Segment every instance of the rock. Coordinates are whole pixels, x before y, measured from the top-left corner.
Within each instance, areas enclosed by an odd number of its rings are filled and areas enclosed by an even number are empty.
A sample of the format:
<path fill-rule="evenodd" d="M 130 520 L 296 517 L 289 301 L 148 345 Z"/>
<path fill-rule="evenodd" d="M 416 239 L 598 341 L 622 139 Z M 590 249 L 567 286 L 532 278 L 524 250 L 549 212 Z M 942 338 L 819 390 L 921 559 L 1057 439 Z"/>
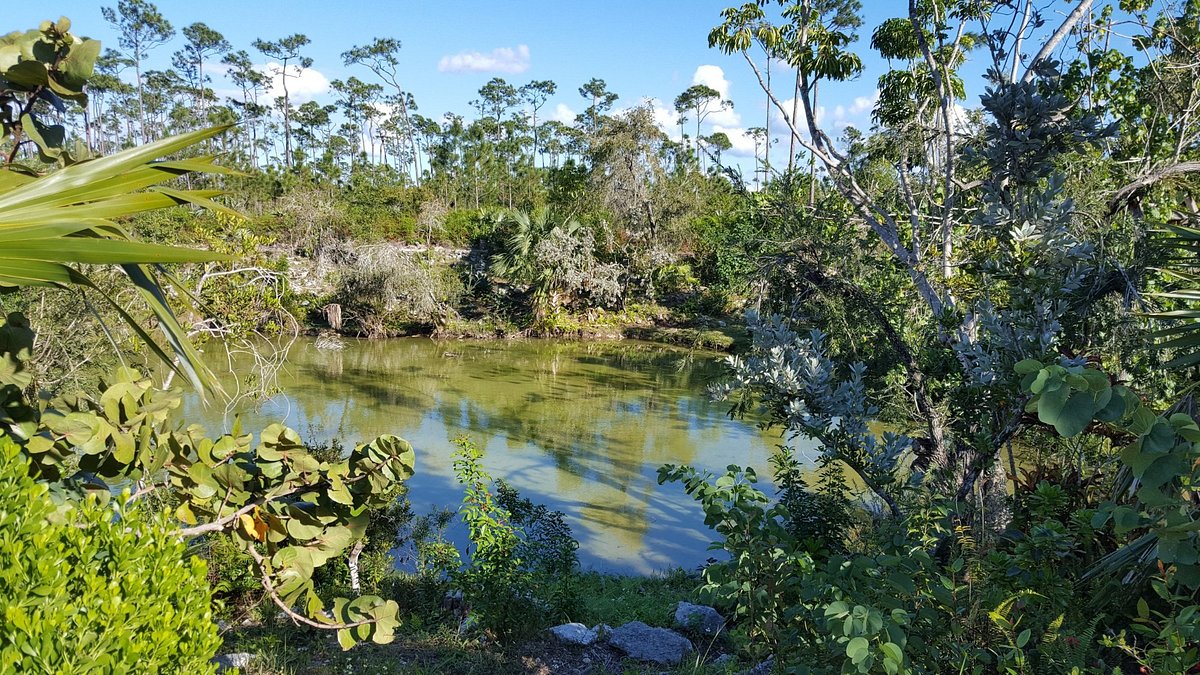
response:
<path fill-rule="evenodd" d="M 712 607 L 692 604 L 681 600 L 677 605 L 674 616 L 676 626 L 688 629 L 696 629 L 708 635 L 714 635 L 721 631 L 725 623 L 724 618 Z"/>
<path fill-rule="evenodd" d="M 708 664 L 712 666 L 724 666 L 732 663 L 736 660 L 733 654 L 725 653 L 718 656 Z"/>
<path fill-rule="evenodd" d="M 599 631 L 596 629 L 588 629 L 585 625 L 578 623 L 568 623 L 550 628 L 549 631 L 559 640 L 563 642 L 584 646 L 589 646 L 595 642 L 599 636 Z"/>
<path fill-rule="evenodd" d="M 775 659 L 773 655 L 764 661 L 747 670 L 741 672 L 739 675 L 770 675 L 774 670 Z"/>
<path fill-rule="evenodd" d="M 217 666 L 217 672 L 220 673 L 235 668 L 243 669 L 248 667 L 250 663 L 254 658 L 254 654 L 248 653 L 231 653 L 217 656 L 212 660 Z"/>
<path fill-rule="evenodd" d="M 640 621 L 635 621 L 623 625 L 613 631 L 609 639 L 609 644 L 634 659 L 669 665 L 678 665 L 685 655 L 693 651 L 693 646 L 688 639 L 670 629 L 651 627 Z"/>

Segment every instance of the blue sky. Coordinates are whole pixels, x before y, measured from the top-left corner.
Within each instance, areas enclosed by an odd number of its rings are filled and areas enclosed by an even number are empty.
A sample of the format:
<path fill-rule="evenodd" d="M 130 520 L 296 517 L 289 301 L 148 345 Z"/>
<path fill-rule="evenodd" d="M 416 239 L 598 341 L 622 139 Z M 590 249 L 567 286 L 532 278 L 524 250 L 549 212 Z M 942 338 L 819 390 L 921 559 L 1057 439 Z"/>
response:
<path fill-rule="evenodd" d="M 313 40 L 306 52 L 315 62 L 301 84 L 288 83 L 299 99 L 332 100 L 326 89 L 328 81 L 353 75 L 370 79 L 364 68 L 342 66 L 340 52 L 376 37 L 395 37 L 402 41 L 402 83 L 414 94 L 421 114 L 438 119 L 447 111 L 472 117 L 470 102 L 488 79 L 501 76 L 514 85 L 545 79 L 556 81 L 559 90 L 540 115 L 565 119 L 586 107 L 576 89 L 594 76 L 605 80 L 620 97 L 618 108 L 657 98 L 660 121 L 669 132 L 678 132 L 671 119 L 671 100 L 694 82 L 703 82 L 719 90 L 736 103 L 733 111 L 710 115 L 706 131 L 725 130 L 736 144 L 732 155 L 751 158 L 752 144 L 739 132 L 765 123 L 765 100 L 753 75 L 740 56 L 728 56 L 707 47 L 707 35 L 731 0 L 616 0 L 588 3 L 569 0 L 526 0 L 515 2 L 482 2 L 477 0 L 318 2 L 303 0 L 286 3 L 221 0 L 193 1 L 167 0 L 155 3 L 177 30 L 198 20 L 223 33 L 236 49 L 246 49 L 259 64 L 268 61 L 249 46 L 253 38 L 275 39 L 299 32 Z M 826 123 L 835 128 L 849 123 L 869 127 L 870 107 L 882 65 L 864 45 L 872 29 L 886 16 L 905 13 L 907 3 L 900 0 L 867 0 L 867 20 L 861 29 L 860 50 L 869 68 L 857 81 L 825 85 L 821 91 Z M 104 3 L 61 0 L 50 15 L 33 3 L 16 3 L 6 9 L 6 29 L 24 29 L 61 13 L 72 19 L 75 31 L 117 47 L 116 34 L 101 18 L 101 5 L 116 6 L 116 0 Z M 183 40 L 179 37 L 151 54 L 151 67 L 166 67 Z M 232 89 L 218 75 L 211 85 L 219 91 Z M 978 90 L 965 103 L 975 106 Z"/>

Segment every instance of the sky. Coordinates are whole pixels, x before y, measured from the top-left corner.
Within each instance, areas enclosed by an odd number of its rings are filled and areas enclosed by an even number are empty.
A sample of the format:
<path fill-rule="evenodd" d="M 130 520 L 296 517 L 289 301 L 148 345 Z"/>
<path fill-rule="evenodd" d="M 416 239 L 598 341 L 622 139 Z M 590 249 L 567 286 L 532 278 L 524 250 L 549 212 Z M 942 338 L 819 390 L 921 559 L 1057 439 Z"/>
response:
<path fill-rule="evenodd" d="M 355 75 L 367 81 L 372 75 L 360 66 L 343 67 L 340 54 L 354 45 L 366 44 L 376 37 L 393 37 L 402 41 L 400 81 L 415 96 L 419 113 L 438 120 L 447 111 L 474 118 L 469 101 L 478 98 L 478 89 L 495 76 L 517 86 L 536 80 L 554 80 L 559 89 L 539 115 L 567 122 L 587 106 L 577 89 L 593 77 L 603 79 L 618 96 L 617 110 L 649 99 L 664 130 L 678 137 L 672 100 L 689 86 L 702 82 L 735 103 L 732 110 L 711 113 L 702 132 L 725 131 L 735 146 L 727 155 L 744 167 L 753 164 L 753 143 L 744 130 L 766 124 L 766 101 L 753 73 L 739 55 L 726 55 L 707 46 L 707 33 L 721 22 L 721 9 L 741 2 L 732 0 L 613 0 L 587 3 L 576 0 L 521 0 L 510 2 L 467 0 L 424 1 L 344 0 L 338 3 L 297 0 L 278 4 L 251 0 L 162 0 L 156 5 L 177 30 L 198 20 L 223 34 L 236 49 L 245 49 L 258 64 L 269 61 L 250 46 L 255 38 L 273 40 L 301 32 L 313 41 L 304 52 L 314 63 L 298 82 L 288 81 L 296 103 L 311 99 L 332 103 L 329 81 Z M 853 82 L 823 84 L 821 118 L 835 130 L 850 124 L 869 129 L 876 79 L 884 67 L 865 45 L 874 27 L 887 16 L 904 14 L 906 0 L 865 0 L 866 15 L 857 52 L 865 57 L 866 73 Z M 117 47 L 116 32 L 102 19 L 100 6 L 116 6 L 116 2 L 58 1 L 52 11 L 70 17 L 75 33 L 100 39 L 108 46 Z M 7 30 L 31 28 L 50 16 L 36 3 L 14 3 L 5 10 Z M 183 46 L 181 36 L 150 54 L 150 67 L 168 68 L 171 53 Z M 232 86 L 216 75 L 211 86 L 220 93 L 233 93 Z M 783 130 L 776 115 L 772 132 Z M 965 104 L 976 105 L 978 91 Z"/>

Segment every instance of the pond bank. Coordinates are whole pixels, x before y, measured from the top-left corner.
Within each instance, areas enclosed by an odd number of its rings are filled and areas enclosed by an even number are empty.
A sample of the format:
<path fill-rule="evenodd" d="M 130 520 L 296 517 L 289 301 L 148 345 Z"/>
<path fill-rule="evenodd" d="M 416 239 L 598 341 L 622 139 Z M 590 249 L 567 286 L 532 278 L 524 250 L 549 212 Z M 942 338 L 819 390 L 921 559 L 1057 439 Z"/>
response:
<path fill-rule="evenodd" d="M 485 260 L 469 250 L 382 245 L 354 247 L 343 262 L 312 260 L 277 251 L 286 260 L 285 271 L 298 306 L 296 316 L 313 334 L 328 331 L 347 337 L 377 338 L 423 336 L 439 339 L 472 339 L 557 338 L 607 341 L 633 339 L 726 353 L 740 350 L 750 343 L 740 310 L 745 298 L 734 298 L 694 283 L 663 287 L 642 301 L 624 300 L 613 306 L 555 297 L 548 305 L 534 300 L 539 296 L 529 288 L 490 277 Z M 347 261 L 355 258 L 375 263 L 364 272 Z"/>
<path fill-rule="evenodd" d="M 674 631 L 691 642 L 693 649 L 677 664 L 639 661 L 604 639 L 581 645 L 557 637 L 550 629 L 555 625 L 531 626 L 527 636 L 503 645 L 467 627 L 453 609 L 409 607 L 395 642 L 383 646 L 365 642 L 348 651 L 341 650 L 333 634 L 294 626 L 272 616 L 229 628 L 224 634 L 225 644 L 220 653 L 243 665 L 242 672 L 251 675 L 361 673 L 436 673 L 440 675 L 546 673 L 747 673 L 756 663 L 737 657 L 740 642 L 727 631 L 707 632 L 702 625 L 683 626 L 675 619 L 680 602 L 694 602 L 700 576 L 678 570 L 651 576 L 635 576 L 577 573 L 581 604 L 572 620 L 585 626 L 620 627 L 638 621 L 653 630 Z"/>
<path fill-rule="evenodd" d="M 570 317 L 557 326 L 547 329 L 521 329 L 511 323 L 488 318 L 469 319 L 455 318 L 440 325 L 412 324 L 400 328 L 383 339 L 414 337 L 428 337 L 438 340 L 489 340 L 554 339 L 605 341 L 635 340 L 713 352 L 736 353 L 749 346 L 750 334 L 743 324 L 705 317 L 695 318 L 681 324 L 673 321 L 665 322 L 614 323 L 605 321 L 588 321 L 586 317 Z M 336 331 L 327 326 L 309 322 L 306 333 L 312 336 L 335 334 L 345 338 L 361 337 L 348 330 Z"/>

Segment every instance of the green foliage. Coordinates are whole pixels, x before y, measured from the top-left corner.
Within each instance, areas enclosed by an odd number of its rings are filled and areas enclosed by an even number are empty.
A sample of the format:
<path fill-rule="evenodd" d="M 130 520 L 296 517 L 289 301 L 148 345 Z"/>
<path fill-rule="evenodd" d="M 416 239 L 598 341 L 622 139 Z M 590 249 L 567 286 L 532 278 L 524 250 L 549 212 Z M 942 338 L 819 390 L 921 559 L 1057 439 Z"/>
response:
<path fill-rule="evenodd" d="M 179 405 L 180 392 L 157 390 L 150 379 L 130 368 L 121 368 L 102 385 L 99 397 L 71 396 L 34 407 L 24 400 L 22 385 L 28 379 L 24 365 L 33 337 L 22 317 L 13 314 L 0 331 L 0 351 L 5 369 L 0 371 L 0 395 L 4 402 L 0 431 L 17 441 L 39 479 L 72 491 L 108 491 L 108 481 L 142 481 L 144 493 L 162 489 L 173 500 L 181 537 L 227 536 L 253 560 L 265 591 L 283 609 L 302 605 L 312 625 L 339 628 L 339 641 L 348 649 L 356 640 L 391 641 L 396 622 L 397 604 L 368 594 L 353 600 L 334 598 L 331 618 L 323 614 L 324 604 L 313 588 L 313 570 L 342 554 L 362 536 L 369 522 L 368 509 L 389 503 L 394 486 L 413 474 L 414 453 L 409 443 L 389 435 L 356 447 L 347 457 L 323 461 L 313 456 L 294 431 L 275 424 L 264 429 L 257 440 L 239 431 L 213 440 L 197 424 L 175 431 L 170 415 Z"/>
<path fill-rule="evenodd" d="M 1200 662 L 1200 647 L 1196 644 L 1200 636 L 1200 605 L 1196 604 L 1194 595 L 1171 592 L 1168 578 L 1156 578 L 1149 583 L 1155 595 L 1137 600 L 1135 617 L 1129 630 L 1123 630 L 1114 636 L 1105 636 L 1102 641 L 1106 646 L 1118 649 L 1129 656 L 1146 672 L 1186 672 Z M 1156 605 L 1152 609 L 1149 599 Z"/>
<path fill-rule="evenodd" d="M 1168 224 L 1161 237 L 1161 243 L 1168 254 L 1165 263 L 1168 279 L 1174 282 L 1173 287 L 1158 294 L 1158 297 L 1178 302 L 1183 305 L 1175 309 L 1150 313 L 1150 317 L 1173 324 L 1150 333 L 1156 339 L 1158 349 L 1172 349 L 1176 355 L 1164 366 L 1168 368 L 1183 368 L 1200 363 L 1200 336 L 1197 332 L 1197 319 L 1200 313 L 1196 303 L 1200 298 L 1200 276 L 1197 272 L 1197 267 L 1200 262 L 1200 228 L 1178 224 Z"/>
<path fill-rule="evenodd" d="M 628 576 L 614 575 L 593 571 L 576 573 L 573 582 L 580 606 L 567 618 L 591 626 L 600 624 L 619 626 L 631 621 L 641 621 L 650 625 L 666 625 L 672 618 L 670 613 L 680 600 L 695 601 L 696 575 L 677 568 L 650 575 Z"/>
<path fill-rule="evenodd" d="M 6 168 L 10 168 L 22 142 L 27 139 L 36 143 L 38 155 L 43 162 L 68 165 L 90 157 L 87 147 L 77 141 L 67 148 L 67 130 L 63 125 L 43 123 L 42 108 L 50 108 L 62 114 L 67 109 L 64 100 L 86 105 L 85 85 L 92 75 L 101 48 L 100 41 L 78 37 L 70 32 L 72 22 L 64 16 L 57 21 L 43 21 L 37 30 L 14 32 L 0 38 L 0 118 L 4 135 L 12 137 L 12 148 L 5 161 Z"/>
<path fill-rule="evenodd" d="M 1066 672 L 1094 664 L 1097 645 L 1092 637 L 1099 617 L 1085 618 L 1079 613 L 1077 591 L 1066 572 L 1080 568 L 1070 560 L 1075 545 L 1061 546 L 1064 534 L 1032 532 L 983 555 L 967 527 L 952 528 L 955 545 L 939 558 L 930 554 L 927 535 L 945 527 L 949 509 L 943 506 L 912 514 L 903 528 L 884 528 L 854 545 L 869 547 L 864 551 L 847 550 L 845 541 L 817 548 L 810 532 L 795 527 L 798 517 L 811 517 L 811 505 L 793 497 L 773 501 L 752 485 L 758 479 L 752 470 L 730 467 L 724 475 L 713 476 L 685 466 L 660 468 L 660 481 L 679 481 L 702 506 L 708 524 L 722 538 L 712 545 L 728 553 L 728 559 L 708 565 L 699 591 L 701 599 L 725 608 L 734 621 L 734 635 L 753 659 L 774 655 L 782 668 L 809 668 L 799 672 L 943 672 L 947 663 L 959 672 Z"/>
<path fill-rule="evenodd" d="M 138 212 L 191 203 L 219 211 L 228 211 L 211 200 L 219 191 L 171 189 L 160 184 L 182 175 L 198 172 L 229 173 L 209 157 L 170 161 L 154 161 L 160 157 L 175 153 L 221 133 L 225 127 L 215 127 L 133 148 L 105 158 L 74 164 L 47 176 L 35 177 L 6 168 L 0 171 L 0 290 L 30 286 L 73 288 L 96 293 L 165 364 L 188 378 L 201 390 L 211 378 L 164 297 L 164 281 L 179 288 L 185 298 L 190 296 L 168 275 L 156 269 L 156 264 L 221 260 L 226 256 L 205 251 L 137 242 L 111 219 Z M 157 344 L 125 307 L 72 264 L 108 265 L 120 268 L 154 315 L 174 357 Z"/>
<path fill-rule="evenodd" d="M 598 262 L 595 253 L 595 235 L 593 230 L 572 217 L 557 223 L 547 209 L 530 214 L 514 211 L 501 212 L 497 217 L 497 230 L 503 233 L 502 248 L 492 259 L 492 272 L 510 281 L 527 287 L 536 329 L 545 319 L 582 300 L 591 305 L 602 306 L 610 304 L 621 296 L 618 265 Z"/>
<path fill-rule="evenodd" d="M 519 541 L 515 554 L 533 576 L 538 595 L 544 599 L 552 616 L 567 617 L 575 615 L 579 601 L 574 579 L 578 570 L 578 544 L 562 512 L 549 510 L 545 505 L 535 504 L 527 498 L 521 497 L 518 491 L 501 479 L 496 484 L 496 504 L 509 513 L 510 521 L 519 533 Z"/>
<path fill-rule="evenodd" d="M 654 273 L 654 281 L 657 292 L 664 294 L 681 294 L 693 291 L 699 286 L 699 280 L 694 274 L 692 267 L 688 264 L 679 264 L 671 263 L 658 268 Z"/>
<path fill-rule="evenodd" d="M 530 630 L 538 612 L 527 592 L 531 588 L 532 576 L 522 568 L 522 560 L 516 556 L 520 541 L 520 532 L 511 522 L 510 513 L 498 504 L 491 490 L 491 479 L 480 463 L 483 454 L 468 438 L 460 438 L 455 441 L 457 447 L 454 466 L 456 478 L 465 490 L 460 513 L 467 526 L 471 546 L 468 552 L 469 564 L 454 575 L 454 584 L 461 589 L 468 604 L 477 614 L 484 629 L 494 630 L 501 639 L 508 639 L 521 632 Z"/>
<path fill-rule="evenodd" d="M 1079 433 L 1093 421 L 1112 424 L 1134 439 L 1119 454 L 1129 474 L 1123 483 L 1135 498 L 1129 503 L 1109 501 L 1097 511 L 1091 524 L 1098 528 L 1110 522 L 1117 536 L 1141 535 L 1100 561 L 1093 574 L 1122 572 L 1129 564 L 1149 562 L 1144 554 L 1153 551 L 1153 558 L 1172 569 L 1172 579 L 1184 589 L 1200 589 L 1200 536 L 1196 528 L 1196 511 L 1191 497 L 1192 487 L 1200 483 L 1200 427 L 1191 416 L 1180 413 L 1160 416 L 1144 405 L 1140 398 L 1124 385 L 1112 385 L 1106 373 L 1094 368 L 1025 361 L 1017 364 L 1018 372 L 1024 373 L 1023 388 L 1033 395 L 1027 408 L 1064 426 L 1071 436 Z M 1067 401 L 1086 395 L 1084 412 L 1074 413 L 1060 404 L 1063 389 L 1071 392 Z M 1065 416 L 1069 424 L 1061 424 Z"/>
<path fill-rule="evenodd" d="M 544 627 L 548 617 L 563 617 L 575 607 L 571 578 L 577 567 L 576 544 L 560 512 L 551 512 L 520 497 L 512 488 L 501 482 L 493 493 L 492 480 L 481 464 L 483 454 L 468 437 L 457 438 L 454 466 L 457 481 L 465 487 L 460 514 L 467 526 L 470 545 L 467 565 L 451 574 L 452 584 L 463 592 L 465 601 L 483 629 L 493 632 L 501 641 L 525 636 Z"/>
<path fill-rule="evenodd" d="M 188 558 L 169 518 L 123 503 L 130 498 L 127 491 L 108 504 L 98 496 L 67 503 L 55 501 L 47 485 L 34 479 L 20 447 L 8 437 L 0 434 L 0 555 L 6 562 L 0 572 L 0 672 L 138 673 L 142 672 L 213 673 L 209 660 L 222 643 L 212 620 L 205 565 L 199 558 Z"/>
<path fill-rule="evenodd" d="M 704 569 L 704 582 L 700 589 L 701 598 L 731 607 L 734 621 L 743 622 L 753 656 L 763 656 L 762 651 L 783 655 L 803 650 L 808 646 L 802 636 L 796 633 L 797 617 L 797 585 L 816 567 L 813 559 L 787 527 L 788 514 L 781 505 L 770 506 L 768 497 L 752 485 L 758 481 L 754 469 L 731 466 L 719 478 L 688 467 L 667 465 L 659 469 L 659 483 L 681 481 L 687 493 L 701 503 L 705 514 L 705 524 L 723 538 L 714 545 L 729 553 L 730 561 L 711 564 Z"/>
<path fill-rule="evenodd" d="M 844 551 L 846 538 L 852 521 L 849 504 L 849 490 L 845 480 L 843 464 L 828 456 L 820 457 L 816 490 L 812 489 L 802 474 L 803 467 L 795 455 L 795 450 L 787 446 L 780 446 L 777 453 L 771 457 L 774 475 L 778 488 L 778 501 L 786 513 L 786 527 L 794 538 L 803 543 L 815 557 Z"/>
<path fill-rule="evenodd" d="M 354 262 L 340 269 L 333 300 L 342 306 L 349 330 L 366 337 L 384 337 L 411 331 L 413 326 L 432 326 L 436 329 L 457 317 L 456 307 L 465 290 L 456 269 L 429 254 L 411 253 L 384 248 L 359 252 Z"/>

